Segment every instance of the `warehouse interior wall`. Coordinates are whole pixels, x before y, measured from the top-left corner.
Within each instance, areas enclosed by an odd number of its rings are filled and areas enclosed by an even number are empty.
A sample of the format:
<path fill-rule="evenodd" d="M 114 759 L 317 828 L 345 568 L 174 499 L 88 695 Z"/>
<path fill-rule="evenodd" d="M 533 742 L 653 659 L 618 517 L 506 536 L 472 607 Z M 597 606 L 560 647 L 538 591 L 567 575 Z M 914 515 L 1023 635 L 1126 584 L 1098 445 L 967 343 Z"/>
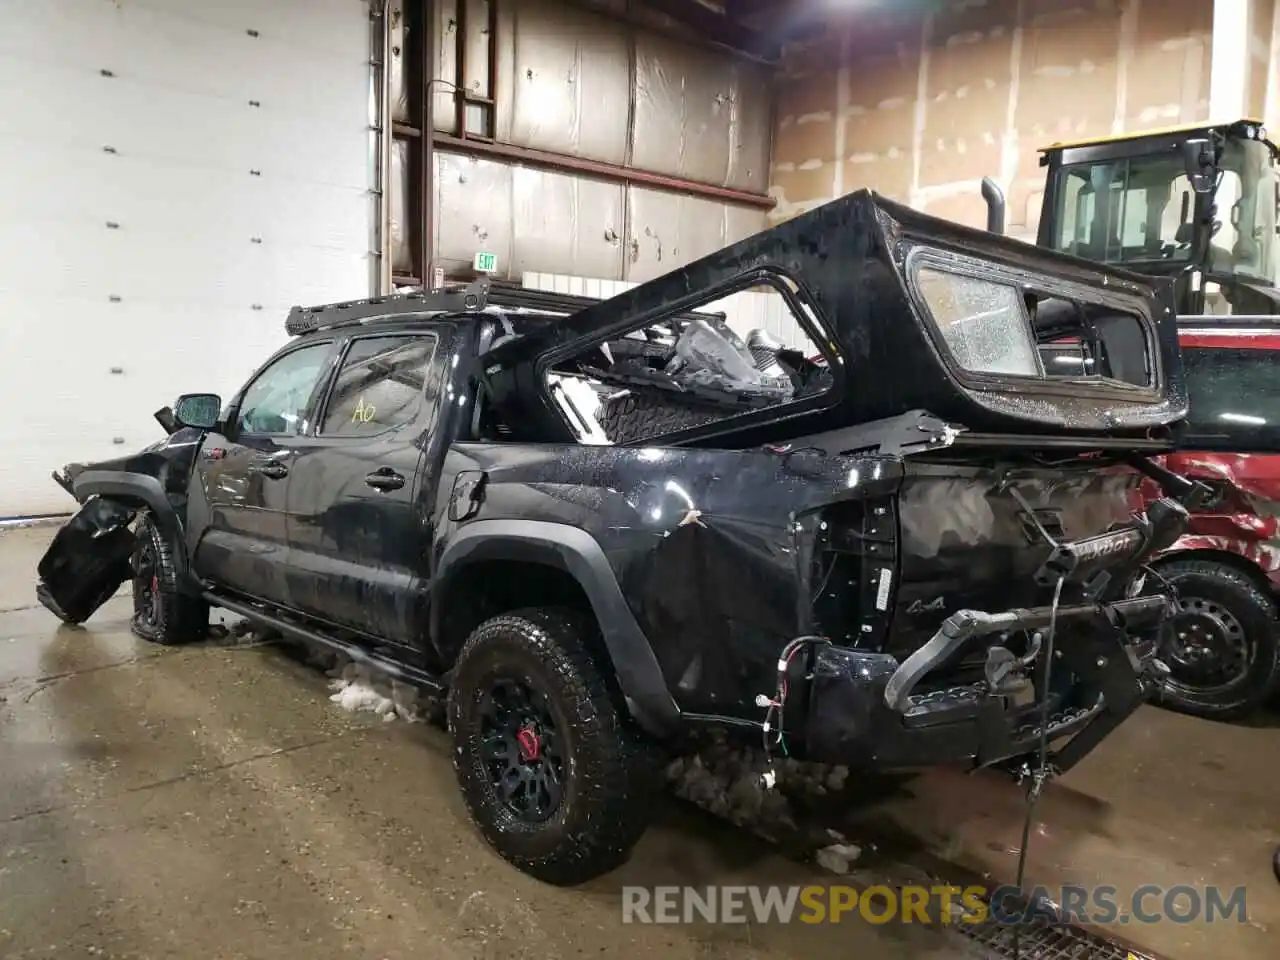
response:
<path fill-rule="evenodd" d="M 434 75 L 430 88 L 434 148 L 428 190 L 434 267 L 448 276 L 466 276 L 477 253 L 494 253 L 499 277 L 516 280 L 526 273 L 572 274 L 609 280 L 644 281 L 759 231 L 767 225 L 769 154 L 773 126 L 771 68 L 680 36 L 674 26 L 654 20 L 654 30 L 620 16 L 633 5 L 618 0 L 597 11 L 558 0 L 435 0 Z M 413 275 L 414 140 L 398 139 L 391 178 L 393 267 L 398 276 Z M 408 58 L 395 69 L 397 123 L 412 120 Z M 688 188 L 639 182 L 626 172 L 640 171 L 689 184 Z M 555 158 L 601 167 L 601 176 L 556 167 Z M 408 28 L 397 48 L 416 50 L 411 18 L 402 19 Z M 549 162 L 526 162 L 497 154 L 503 150 Z"/>
<path fill-rule="evenodd" d="M 1008 233 L 1033 241 L 1043 195 L 1037 149 L 1055 141 L 1190 123 L 1209 119 L 1213 0 L 952 0 L 933 12 L 908 16 L 862 12 L 832 18 L 821 39 L 788 47 L 779 79 L 774 152 L 769 191 L 778 204 L 769 217 L 779 222 L 858 188 L 869 187 L 932 214 L 978 227 L 985 224 L 986 209 L 979 192 L 981 178 L 992 175 L 1008 197 Z M 1244 0 L 1254 4 L 1260 62 L 1250 96 L 1265 101 L 1274 0 Z"/>
<path fill-rule="evenodd" d="M 1277 7 L 1276 0 L 1249 0 L 1249 38 L 1247 64 L 1247 114 L 1272 125 L 1274 120 L 1274 110 L 1272 88 L 1275 80 L 1276 56 L 1280 54 L 1275 42 L 1276 15 Z"/>

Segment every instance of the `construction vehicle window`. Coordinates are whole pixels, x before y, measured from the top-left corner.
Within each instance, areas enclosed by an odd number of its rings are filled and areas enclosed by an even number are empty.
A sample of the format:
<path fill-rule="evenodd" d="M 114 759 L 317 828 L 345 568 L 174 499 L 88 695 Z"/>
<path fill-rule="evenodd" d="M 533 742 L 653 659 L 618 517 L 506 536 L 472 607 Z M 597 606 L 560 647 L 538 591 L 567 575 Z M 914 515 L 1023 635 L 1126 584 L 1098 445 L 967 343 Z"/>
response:
<path fill-rule="evenodd" d="M 1274 162 L 1268 147 L 1260 141 L 1229 141 L 1224 147 L 1221 162 L 1223 174 L 1214 202 L 1217 208 L 1216 220 L 1223 224 L 1212 240 L 1211 269 L 1241 274 L 1274 284 L 1276 279 L 1274 245 L 1276 233 L 1277 198 Z"/>
<path fill-rule="evenodd" d="M 1208 243 L 1208 270 L 1244 275 L 1274 283 L 1276 278 L 1275 244 L 1277 196 L 1274 163 L 1268 147 L 1259 141 L 1228 141 L 1222 151 L 1211 219 L 1196 223 L 1196 199 L 1179 156 L 1168 154 L 1064 167 L 1055 212 L 1054 248 L 1085 258 L 1112 263 L 1154 262 L 1190 263 L 1197 254 L 1197 240 Z"/>
<path fill-rule="evenodd" d="M 1055 217 L 1058 225 L 1057 249 L 1090 259 L 1114 263 L 1157 260 L 1188 260 L 1191 255 L 1191 219 L 1195 201 L 1179 160 L 1160 157 L 1073 166 L 1066 169 Z"/>
<path fill-rule="evenodd" d="M 331 347 L 331 343 L 318 343 L 294 350 L 280 357 L 259 374 L 246 389 L 239 405 L 236 428 L 238 434 L 265 435 L 300 435 L 306 428 L 305 418 L 307 407 Z"/>
<path fill-rule="evenodd" d="M 327 404 L 320 433 L 330 437 L 363 437 L 375 435 L 412 421 L 418 416 L 424 396 L 428 370 L 437 346 L 437 338 L 431 334 L 360 338 L 353 342 L 343 360 Z"/>

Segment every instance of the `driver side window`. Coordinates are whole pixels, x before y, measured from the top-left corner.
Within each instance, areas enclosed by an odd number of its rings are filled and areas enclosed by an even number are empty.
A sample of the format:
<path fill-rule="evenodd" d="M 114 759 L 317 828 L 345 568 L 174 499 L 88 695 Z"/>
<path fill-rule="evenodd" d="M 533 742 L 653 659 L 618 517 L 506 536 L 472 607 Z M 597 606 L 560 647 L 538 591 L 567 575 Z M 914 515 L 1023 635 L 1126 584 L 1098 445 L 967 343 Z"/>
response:
<path fill-rule="evenodd" d="M 264 370 L 250 385 L 245 392 L 237 415 L 236 430 L 238 434 L 277 435 L 297 436 L 303 432 L 307 405 L 331 349 L 331 343 L 318 343 L 300 348 L 282 356 Z"/>

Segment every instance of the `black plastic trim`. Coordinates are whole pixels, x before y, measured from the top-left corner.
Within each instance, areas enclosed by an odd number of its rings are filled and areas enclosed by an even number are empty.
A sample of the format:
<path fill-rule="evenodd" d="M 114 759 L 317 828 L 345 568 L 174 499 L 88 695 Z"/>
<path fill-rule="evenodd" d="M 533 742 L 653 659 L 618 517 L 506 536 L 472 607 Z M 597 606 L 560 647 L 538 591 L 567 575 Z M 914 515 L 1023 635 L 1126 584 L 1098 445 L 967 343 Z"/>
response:
<path fill-rule="evenodd" d="M 155 515 L 158 526 L 171 543 L 175 566 L 180 577 L 185 577 L 189 571 L 181 521 L 174 506 L 168 497 L 159 479 L 148 475 L 123 471 L 90 470 L 79 474 L 72 483 L 72 492 L 79 503 L 84 504 L 86 500 L 95 495 L 108 499 L 134 500 L 141 501 Z"/>
<path fill-rule="evenodd" d="M 449 581 L 470 563 L 485 560 L 510 560 L 543 563 L 569 572 L 583 589 L 593 610 L 619 684 L 632 716 L 646 731 L 665 738 L 675 732 L 681 720 L 680 711 L 669 690 L 654 651 L 628 605 L 604 551 L 591 535 L 579 528 L 553 522 L 515 519 L 476 520 L 463 526 L 449 542 L 439 560 L 432 582 L 433 595 L 447 596 Z M 431 603 L 431 637 L 440 638 L 441 602 Z"/>

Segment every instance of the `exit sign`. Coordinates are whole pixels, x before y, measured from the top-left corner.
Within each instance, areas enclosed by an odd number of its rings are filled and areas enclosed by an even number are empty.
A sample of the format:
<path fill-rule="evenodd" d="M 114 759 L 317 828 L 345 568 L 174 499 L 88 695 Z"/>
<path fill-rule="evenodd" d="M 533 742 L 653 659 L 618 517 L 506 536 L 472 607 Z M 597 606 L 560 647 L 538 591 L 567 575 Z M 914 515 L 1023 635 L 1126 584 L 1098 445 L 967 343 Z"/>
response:
<path fill-rule="evenodd" d="M 488 252 L 479 252 L 475 254 L 473 264 L 474 270 L 479 273 L 495 273 L 497 270 L 497 259 L 496 254 Z"/>

